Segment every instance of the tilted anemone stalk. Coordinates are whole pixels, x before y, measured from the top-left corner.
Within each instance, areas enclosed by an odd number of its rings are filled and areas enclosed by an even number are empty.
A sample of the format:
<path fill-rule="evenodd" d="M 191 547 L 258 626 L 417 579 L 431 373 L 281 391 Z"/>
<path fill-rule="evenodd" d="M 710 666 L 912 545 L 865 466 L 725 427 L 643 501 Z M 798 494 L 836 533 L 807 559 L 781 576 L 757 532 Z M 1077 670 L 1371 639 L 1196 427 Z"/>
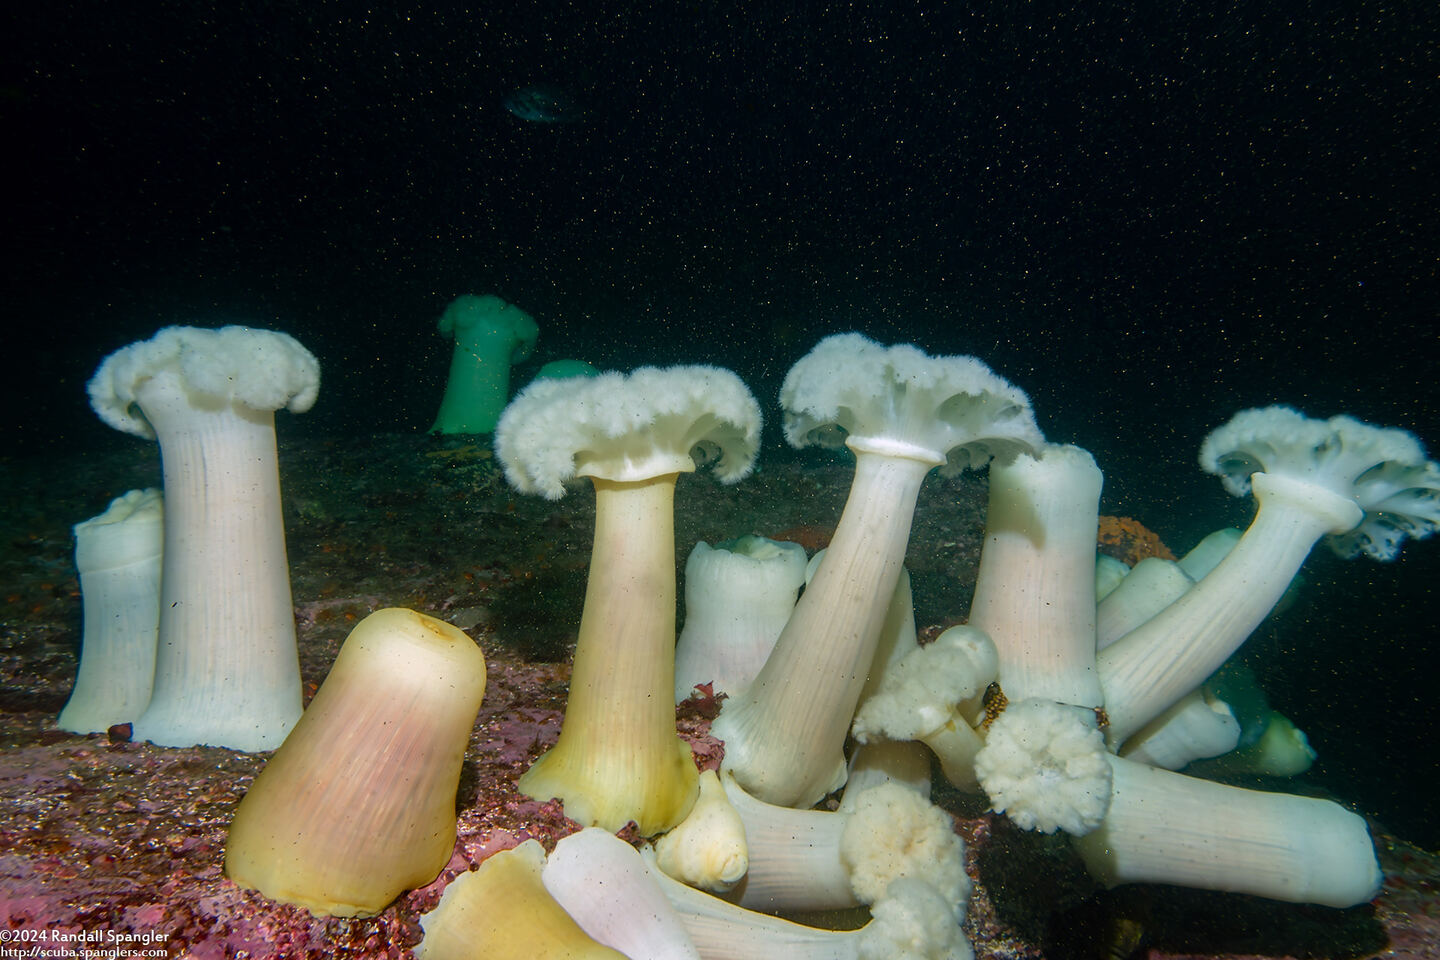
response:
<path fill-rule="evenodd" d="M 1250 526 L 1218 564 L 1169 607 L 1100 652 L 1097 662 L 1110 722 L 1107 738 L 1118 746 L 1217 670 L 1274 608 L 1317 542 L 1326 537 L 1338 554 L 1348 557 L 1363 552 L 1382 562 L 1395 558 L 1405 537 L 1423 538 L 1440 529 L 1440 465 L 1427 460 L 1421 442 L 1403 430 L 1373 426 L 1343 415 L 1317 421 L 1283 406 L 1245 410 L 1211 433 L 1202 444 L 1201 464 L 1236 495 L 1255 494 L 1258 509 Z"/>
<path fill-rule="evenodd" d="M 887 600 L 894 592 L 904 561 L 914 508 L 923 479 L 938 461 L 857 452 L 855 481 L 825 557 L 760 674 L 735 703 L 744 707 L 725 710 L 714 726 L 714 734 L 727 742 L 727 768 L 743 771 L 744 783 L 760 796 L 785 805 L 807 806 L 844 783 L 843 741 L 871 664 L 886 612 L 885 602 L 871 602 L 876 596 Z M 811 736 L 759 737 L 746 734 L 752 730 L 783 729 L 790 717 L 803 717 Z M 826 644 L 805 644 L 798 637 L 825 636 Z M 799 770 L 809 774 L 803 779 L 794 776 Z"/>
<path fill-rule="evenodd" d="M 747 791 L 769 803 L 808 807 L 845 782 L 843 743 L 873 659 L 888 606 L 900 576 L 919 490 L 928 471 L 942 465 L 953 471 L 1034 449 L 1042 440 L 1025 395 L 973 357 L 931 357 L 911 346 L 884 347 L 856 333 L 827 337 L 790 370 L 782 390 L 787 439 L 794 445 L 843 442 L 856 456 L 855 478 L 832 542 L 763 669 L 746 692 L 726 702 L 711 731 L 726 742 L 725 767 Z"/>

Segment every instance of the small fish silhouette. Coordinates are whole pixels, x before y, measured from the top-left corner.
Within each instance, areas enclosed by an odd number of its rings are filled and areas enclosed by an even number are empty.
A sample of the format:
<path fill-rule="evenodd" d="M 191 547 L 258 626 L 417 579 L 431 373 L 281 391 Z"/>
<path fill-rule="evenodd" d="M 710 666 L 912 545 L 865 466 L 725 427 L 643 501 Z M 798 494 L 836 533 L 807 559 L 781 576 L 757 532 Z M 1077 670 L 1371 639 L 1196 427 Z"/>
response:
<path fill-rule="evenodd" d="M 504 99 L 503 106 L 508 112 L 519 119 L 530 123 L 549 124 L 566 124 L 583 122 L 586 118 L 584 109 L 564 90 L 551 84 L 538 84 L 518 88 Z"/>

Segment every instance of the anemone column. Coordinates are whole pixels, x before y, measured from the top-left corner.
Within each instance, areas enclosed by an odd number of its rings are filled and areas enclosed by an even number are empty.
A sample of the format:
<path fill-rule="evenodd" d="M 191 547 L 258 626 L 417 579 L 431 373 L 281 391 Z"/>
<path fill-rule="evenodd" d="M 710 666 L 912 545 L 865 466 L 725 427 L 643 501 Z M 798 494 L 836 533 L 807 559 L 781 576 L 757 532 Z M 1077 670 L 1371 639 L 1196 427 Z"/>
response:
<path fill-rule="evenodd" d="M 845 783 L 844 741 L 876 649 L 888 606 L 875 600 L 893 595 L 904 561 L 916 499 L 925 476 L 938 462 L 858 453 L 855 480 L 834 537 L 820 565 L 760 673 L 744 692 L 726 705 L 711 730 L 727 743 L 726 766 L 748 790 L 773 803 L 805 807 Z M 807 642 L 806 637 L 824 636 L 824 644 Z"/>
<path fill-rule="evenodd" d="M 666 829 L 684 817 L 695 797 L 697 774 L 688 745 L 674 733 L 674 702 L 667 696 L 632 696 L 632 691 L 670 691 L 674 682 L 676 576 L 674 558 L 673 509 L 676 473 L 648 481 L 624 483 L 596 479 L 596 523 L 592 556 L 567 705 L 559 741 L 520 778 L 518 788 L 535 798 L 561 797 L 569 818 L 615 831 L 633 819 L 645 835 Z"/>
<path fill-rule="evenodd" d="M 512 486 L 555 499 L 564 495 L 567 481 L 588 476 L 596 490 L 595 538 L 567 708 L 559 742 L 520 779 L 519 787 L 536 799 L 562 798 L 569 817 L 616 832 L 632 819 L 645 836 L 667 831 L 682 820 L 697 797 L 697 773 L 687 746 L 676 734 L 673 708 L 676 585 L 673 502 L 677 474 L 696 470 L 695 450 L 714 455 L 715 474 L 723 483 L 739 480 L 749 472 L 759 442 L 759 405 L 731 372 L 701 365 L 602 374 L 585 382 L 537 380 L 509 405 L 496 428 L 496 450 Z"/>
<path fill-rule="evenodd" d="M 275 332 L 233 326 L 214 330 L 175 326 L 108 356 L 88 385 L 93 408 L 111 427 L 160 441 L 165 491 L 164 550 L 154 685 L 149 706 L 134 722 L 134 738 L 171 746 L 206 744 L 252 751 L 277 748 L 301 714 L 301 694 L 292 602 L 284 534 L 273 415 L 282 406 L 299 413 L 309 409 L 318 394 L 317 360 L 291 337 Z"/>
<path fill-rule="evenodd" d="M 856 456 L 856 473 L 832 543 L 764 668 L 744 694 L 726 703 L 711 731 L 726 742 L 725 766 L 747 790 L 769 803 L 810 807 L 845 781 L 843 743 L 873 659 L 885 615 L 901 571 L 918 494 L 926 474 L 937 467 L 952 471 L 1033 450 L 1042 440 L 1025 395 L 973 357 L 930 357 L 911 345 L 884 347 L 856 333 L 827 337 L 792 367 L 781 390 L 787 440 L 793 445 L 844 443 Z"/>
<path fill-rule="evenodd" d="M 301 714 L 301 694 L 293 610 L 283 526 L 273 412 L 226 408 L 196 413 L 188 402 L 177 375 L 163 372 L 141 387 L 138 403 L 157 433 L 161 451 L 167 510 L 155 681 L 149 706 L 134 724 L 133 737 L 175 747 L 201 743 L 254 751 L 278 747 Z"/>

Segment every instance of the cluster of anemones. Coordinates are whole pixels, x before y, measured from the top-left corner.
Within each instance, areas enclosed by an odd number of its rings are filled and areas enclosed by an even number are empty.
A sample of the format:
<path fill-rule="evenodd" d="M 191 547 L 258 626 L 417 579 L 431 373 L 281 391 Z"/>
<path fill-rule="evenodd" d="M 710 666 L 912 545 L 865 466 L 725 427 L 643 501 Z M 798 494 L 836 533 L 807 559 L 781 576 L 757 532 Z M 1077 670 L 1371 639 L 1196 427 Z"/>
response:
<path fill-rule="evenodd" d="M 455 880 L 426 924 L 425 956 L 964 957 L 960 928 L 970 887 L 949 816 L 928 803 L 932 753 L 955 786 L 980 790 L 1021 828 L 1070 833 L 1090 872 L 1108 884 L 1151 880 L 1343 907 L 1370 898 L 1381 879 L 1364 820 L 1328 801 L 1240 789 L 1173 772 L 1191 761 L 1235 750 L 1241 736 L 1233 714 L 1208 681 L 1273 607 L 1316 542 L 1327 535 L 1341 552 L 1392 558 L 1401 540 L 1440 528 L 1440 472 L 1410 435 L 1339 417 L 1317 422 L 1281 406 L 1244 412 L 1206 438 L 1201 461 L 1236 493 L 1256 492 L 1260 510 L 1244 535 L 1220 535 L 1184 558 L 1097 570 L 1095 547 L 1102 474 L 1085 450 L 1044 442 L 1024 394 L 972 357 L 938 357 L 848 334 L 826 338 L 792 368 L 780 392 L 789 442 L 849 447 L 856 476 L 829 547 L 806 564 L 803 551 L 752 538 L 696 550 L 687 569 L 687 623 L 676 654 L 673 504 L 679 475 L 706 465 L 727 483 L 748 475 L 759 445 L 760 407 L 733 373 L 697 365 L 537 381 L 516 396 L 496 426 L 495 449 L 516 489 L 555 498 L 581 477 L 596 489 L 595 537 L 565 719 L 559 740 L 518 782 L 535 799 L 557 798 L 585 830 L 545 855 L 528 843 Z M 309 709 L 239 807 L 226 863 L 237 882 L 324 913 L 374 913 L 401 891 L 435 877 L 454 839 L 454 781 L 484 685 L 483 658 L 464 634 L 410 611 L 381 611 L 357 627 Z M 918 495 L 926 474 L 989 465 L 990 488 L 985 540 L 969 623 L 919 647 L 903 564 Z M 701 776 L 675 726 L 673 703 L 700 682 L 728 695 L 711 732 L 726 744 L 722 771 Z M 850 934 L 822 931 L 775 918 L 775 912 L 864 908 L 872 920 Z M 161 418 L 157 387 L 131 392 L 151 421 Z M 631 823 L 650 843 L 641 854 L 611 835 Z M 1275 743 L 1305 745 L 1277 721 Z M 813 809 L 843 787 L 836 810 Z"/>

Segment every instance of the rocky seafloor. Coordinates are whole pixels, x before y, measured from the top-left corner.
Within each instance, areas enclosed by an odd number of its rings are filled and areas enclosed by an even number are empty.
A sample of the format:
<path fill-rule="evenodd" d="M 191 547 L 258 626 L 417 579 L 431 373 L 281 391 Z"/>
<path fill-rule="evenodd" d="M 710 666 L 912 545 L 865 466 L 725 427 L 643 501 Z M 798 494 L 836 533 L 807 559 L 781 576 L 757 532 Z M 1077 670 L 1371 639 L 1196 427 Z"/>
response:
<path fill-rule="evenodd" d="M 73 680 L 81 623 L 70 528 L 129 488 L 159 484 L 155 447 L 131 442 L 66 458 L 0 461 L 0 928 L 9 938 L 0 948 L 39 948 L 33 956 L 161 956 L 202 958 L 405 957 L 420 938 L 419 916 L 434 906 L 449 879 L 499 850 L 534 836 L 548 846 L 575 827 L 556 805 L 520 796 L 513 781 L 558 733 L 589 556 L 593 497 L 582 487 L 556 503 L 516 494 L 506 486 L 484 442 L 388 435 L 283 442 L 281 461 L 302 670 L 307 696 L 318 686 L 351 626 L 375 608 L 402 605 L 451 621 L 475 637 L 486 653 L 489 678 L 457 799 L 460 826 L 454 854 L 438 879 L 369 919 L 321 919 L 233 886 L 221 872 L 229 816 L 265 758 L 216 748 L 175 749 L 53 730 Z M 1372 825 L 1387 881 L 1375 902 L 1343 911 L 1165 887 L 1098 888 L 1062 840 L 1020 832 L 974 799 L 943 788 L 936 793 L 970 844 L 968 867 L 977 884 L 966 929 L 980 958 L 1440 957 L 1440 859 Z M 713 542 L 751 532 L 821 543 L 843 505 L 851 472 L 842 462 L 814 458 L 771 462 L 738 486 L 724 487 L 701 475 L 682 478 L 677 496 L 677 565 L 698 539 Z M 926 481 L 909 550 L 919 623 L 932 630 L 963 615 L 974 579 L 983 513 L 984 478 L 964 476 Z M 703 710 L 682 710 L 682 729 L 703 754 L 713 751 Z"/>

